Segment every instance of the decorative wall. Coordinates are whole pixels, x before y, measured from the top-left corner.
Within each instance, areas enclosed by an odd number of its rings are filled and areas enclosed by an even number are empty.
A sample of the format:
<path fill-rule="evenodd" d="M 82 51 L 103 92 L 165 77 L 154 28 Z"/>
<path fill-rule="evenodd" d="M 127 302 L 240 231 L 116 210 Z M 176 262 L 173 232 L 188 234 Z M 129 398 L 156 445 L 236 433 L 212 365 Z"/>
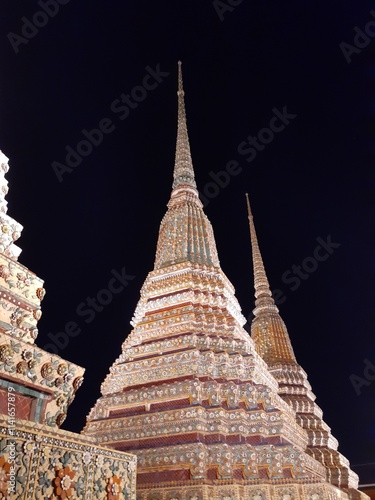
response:
<path fill-rule="evenodd" d="M 134 456 L 97 446 L 93 440 L 67 431 L 53 430 L 39 424 L 18 420 L 11 420 L 0 417 L 0 498 L 35 500 L 49 499 L 136 500 L 136 460 Z"/>

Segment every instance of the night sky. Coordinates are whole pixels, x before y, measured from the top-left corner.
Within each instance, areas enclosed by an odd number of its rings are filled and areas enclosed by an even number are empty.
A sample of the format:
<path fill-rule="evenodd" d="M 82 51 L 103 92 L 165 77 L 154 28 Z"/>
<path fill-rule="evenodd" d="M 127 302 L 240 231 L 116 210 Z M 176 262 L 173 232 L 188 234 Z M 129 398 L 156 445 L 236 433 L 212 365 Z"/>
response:
<path fill-rule="evenodd" d="M 374 265 L 374 178 L 373 174 L 375 107 L 375 11 L 371 1 L 298 1 L 222 0 L 111 1 L 61 0 L 57 9 L 55 1 L 2 0 L 0 20 L 0 148 L 10 159 L 8 213 L 23 225 L 20 262 L 45 280 L 46 293 L 37 343 L 42 348 L 52 344 L 60 356 L 86 368 L 85 381 L 70 409 L 64 428 L 79 432 L 100 393 L 100 386 L 128 333 L 142 283 L 153 267 L 158 231 L 170 195 L 175 151 L 177 103 L 177 60 L 182 59 L 189 135 L 198 188 L 205 197 L 205 211 L 213 226 L 222 268 L 232 282 L 245 316 L 251 320 L 254 302 L 251 251 L 244 193 L 249 193 L 265 267 L 298 360 L 307 373 L 325 419 L 340 442 L 339 450 L 355 465 L 374 461 L 375 441 L 375 349 L 373 301 Z M 104 291 L 117 273 L 124 278 L 113 297 Z M 75 337 L 58 334 L 73 322 Z M 106 304 L 100 307 L 91 305 L 98 294 Z M 279 129 L 273 133 L 266 130 L 273 123 Z M 96 145 L 83 142 L 88 134 Z M 323 242 L 330 250 L 316 250 Z M 284 113 L 284 124 L 275 118 Z"/>

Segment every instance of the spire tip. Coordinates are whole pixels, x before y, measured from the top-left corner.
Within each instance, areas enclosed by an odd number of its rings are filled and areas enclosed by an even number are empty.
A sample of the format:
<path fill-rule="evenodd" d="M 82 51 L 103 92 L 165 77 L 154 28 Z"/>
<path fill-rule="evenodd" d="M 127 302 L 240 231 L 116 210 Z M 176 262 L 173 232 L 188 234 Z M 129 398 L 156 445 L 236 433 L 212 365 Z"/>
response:
<path fill-rule="evenodd" d="M 185 108 L 181 61 L 178 61 L 178 88 L 177 92 L 178 100 L 178 122 L 177 131 L 176 152 L 174 174 L 174 179 L 172 187 L 174 191 L 177 187 L 181 188 L 182 186 L 187 189 L 193 189 L 196 197 L 198 193 L 194 177 L 194 172 L 191 157 L 188 135 L 186 121 L 186 115 Z"/>
<path fill-rule="evenodd" d="M 178 90 L 177 95 L 180 96 L 184 96 L 183 84 L 182 75 L 182 63 L 180 59 L 178 62 Z"/>
<path fill-rule="evenodd" d="M 250 204 L 249 197 L 248 193 L 245 193 L 247 204 L 248 216 L 249 220 L 252 216 L 252 214 Z"/>

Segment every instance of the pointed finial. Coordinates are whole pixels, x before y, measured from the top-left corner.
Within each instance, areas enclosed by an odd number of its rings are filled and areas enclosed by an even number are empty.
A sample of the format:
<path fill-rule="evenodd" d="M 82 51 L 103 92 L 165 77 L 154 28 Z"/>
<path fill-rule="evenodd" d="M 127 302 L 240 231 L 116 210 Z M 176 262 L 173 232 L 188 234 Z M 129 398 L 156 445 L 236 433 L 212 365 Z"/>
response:
<path fill-rule="evenodd" d="M 184 96 L 183 84 L 182 73 L 182 63 L 179 59 L 178 64 L 178 88 L 177 95 L 180 96 Z"/>
<path fill-rule="evenodd" d="M 250 207 L 249 197 L 248 193 L 245 193 L 247 203 L 248 217 L 250 221 L 250 218 L 252 218 L 251 205 Z"/>
<path fill-rule="evenodd" d="M 296 362 L 293 350 L 286 327 L 279 314 L 278 309 L 274 302 L 265 270 L 259 247 L 251 210 L 248 193 L 246 193 L 247 206 L 252 248 L 254 274 L 255 302 L 254 317 L 251 328 L 251 334 L 259 353 L 265 361 L 269 364 L 280 362 Z"/>
<path fill-rule="evenodd" d="M 266 275 L 259 247 L 250 204 L 248 193 L 246 193 L 247 208 L 248 214 L 250 232 L 253 258 L 254 278 L 255 297 L 257 299 L 261 297 L 267 297 L 272 304 L 277 309 L 274 303 L 270 289 L 269 283 Z"/>
<path fill-rule="evenodd" d="M 191 157 L 189 141 L 186 122 L 186 117 L 183 86 L 182 71 L 182 65 L 181 61 L 178 61 L 178 89 L 177 93 L 178 97 L 178 125 L 175 162 L 173 188 L 174 192 L 178 188 L 193 189 L 194 194 L 198 199 L 198 194 L 195 179 L 193 166 Z"/>

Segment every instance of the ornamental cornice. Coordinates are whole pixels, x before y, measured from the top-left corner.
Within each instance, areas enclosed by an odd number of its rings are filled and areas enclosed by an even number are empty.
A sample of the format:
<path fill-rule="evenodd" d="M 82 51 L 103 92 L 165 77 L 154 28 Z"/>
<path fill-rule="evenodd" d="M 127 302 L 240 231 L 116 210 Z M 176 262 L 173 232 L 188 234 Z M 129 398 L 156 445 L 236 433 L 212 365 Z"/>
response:
<path fill-rule="evenodd" d="M 182 335 L 184 334 L 199 335 L 204 335 L 212 338 L 217 337 L 219 343 L 222 338 L 229 341 L 241 341 L 248 345 L 251 352 L 255 352 L 253 340 L 248 336 L 242 335 L 242 331 L 239 326 L 227 325 L 212 325 L 208 327 L 207 322 L 197 321 L 187 324 L 176 324 L 166 325 L 162 328 L 151 330 L 144 325 L 140 325 L 134 329 L 123 343 L 122 350 L 129 349 L 140 345 L 144 342 L 150 342 Z"/>
<path fill-rule="evenodd" d="M 29 306 L 39 306 L 45 295 L 45 291 L 43 288 L 44 281 L 41 279 L 34 273 L 18 262 L 13 260 L 5 255 L 0 253 L 0 285 L 1 289 L 7 291 L 10 295 L 14 295 L 17 299 Z"/>
<path fill-rule="evenodd" d="M 180 277 L 188 275 L 197 276 L 201 278 L 206 277 L 217 279 L 218 275 L 221 275 L 222 273 L 219 267 L 215 266 L 208 266 L 204 264 L 190 263 L 192 262 L 185 262 L 173 265 L 160 269 L 155 269 L 149 273 L 146 281 L 150 280 L 151 283 L 155 283 L 162 282 L 173 277 Z"/>
<path fill-rule="evenodd" d="M 201 299 L 204 304 L 210 304 L 214 306 L 221 305 L 225 306 L 231 319 L 235 318 L 241 327 L 245 324 L 246 320 L 241 313 L 241 309 L 234 294 L 234 289 L 225 275 L 219 268 L 203 266 L 187 266 L 185 262 L 181 267 L 175 266 L 171 266 L 171 270 L 165 274 L 154 276 L 155 271 L 149 274 L 141 290 L 141 297 L 136 308 L 131 324 L 136 327 L 144 318 L 146 311 L 150 311 L 154 308 L 177 305 L 184 300 L 192 300 L 198 304 Z M 188 293 L 192 295 L 181 295 Z"/>
<path fill-rule="evenodd" d="M 253 356 L 244 357 L 239 354 L 215 353 L 211 351 L 201 352 L 195 348 L 190 350 L 179 352 L 172 355 L 164 355 L 144 360 L 137 360 L 119 365 L 113 365 L 101 388 L 103 395 L 118 392 L 123 387 L 183 376 L 189 375 L 206 376 L 230 379 L 254 380 L 254 382 L 271 386 L 273 390 L 277 390 L 277 382 L 267 371 L 256 365 Z"/>
<path fill-rule="evenodd" d="M 198 407 L 170 410 L 157 413 L 144 414 L 90 422 L 86 425 L 85 433 L 95 435 L 101 442 L 112 443 L 119 441 L 139 440 L 161 436 L 165 438 L 172 437 L 177 434 L 181 436 L 185 433 L 197 432 L 206 434 L 241 435 L 245 437 L 256 435 L 267 436 L 282 435 L 300 450 L 305 449 L 307 442 L 307 435 L 294 421 L 286 422 L 281 413 L 277 410 L 270 411 L 258 410 L 249 411 L 241 408 L 234 409 L 214 408 L 204 408 Z"/>
<path fill-rule="evenodd" d="M 278 372 L 282 373 L 286 371 L 289 372 L 295 372 L 299 374 L 305 381 L 304 384 L 310 389 L 311 389 L 311 385 L 309 383 L 307 378 L 307 374 L 303 368 L 297 363 L 276 363 L 269 369 L 273 371 L 271 372 L 278 373 Z"/>
<path fill-rule="evenodd" d="M 233 382 L 221 383 L 214 380 L 204 381 L 195 378 L 181 381 L 176 381 L 169 383 L 163 383 L 156 386 L 150 386 L 137 389 L 129 389 L 125 392 L 109 395 L 99 399 L 95 406 L 91 411 L 87 420 L 104 419 L 109 417 L 110 410 L 114 410 L 118 408 L 133 407 L 136 405 L 149 404 L 161 401 L 189 398 L 191 404 L 201 404 L 204 399 L 208 400 L 209 405 L 214 406 L 220 406 L 224 400 L 229 406 L 233 406 L 233 401 L 228 400 L 228 389 L 237 389 L 236 403 L 244 402 L 247 409 L 258 409 L 259 402 L 267 412 L 276 408 L 273 402 L 273 395 L 268 387 L 247 382 L 235 384 Z M 289 415 L 294 418 L 294 411 L 284 401 L 279 398 L 278 402 L 284 407 Z"/>
<path fill-rule="evenodd" d="M 213 307 L 209 305 L 196 304 L 192 303 L 186 304 L 187 303 L 172 307 L 166 307 L 162 310 L 149 311 L 147 315 L 142 321 L 138 323 L 134 329 L 137 332 L 147 332 L 147 336 L 153 330 L 161 329 L 164 337 L 166 327 L 174 327 L 183 322 L 188 323 L 186 330 L 190 332 L 190 329 L 200 325 L 204 328 L 206 333 L 209 330 L 214 331 L 218 327 L 222 328 L 227 332 L 232 332 L 232 336 L 234 335 L 251 343 L 248 333 L 237 323 L 233 321 L 233 317 L 227 309 L 217 306 Z"/>
<path fill-rule="evenodd" d="M 245 419 L 232 421 L 223 417 L 219 418 L 206 419 L 198 418 L 182 419 L 175 418 L 173 421 L 153 422 L 152 427 L 145 421 L 143 426 L 139 425 L 132 425 L 126 420 L 121 420 L 122 426 L 109 425 L 102 430 L 94 423 L 84 432 L 93 432 L 101 442 L 107 445 L 116 446 L 116 442 L 127 441 L 137 441 L 155 439 L 162 436 L 165 443 L 168 439 L 172 444 L 174 441 L 173 436 L 179 435 L 182 440 L 184 434 L 199 433 L 202 441 L 206 435 L 209 441 L 210 434 L 219 435 L 241 435 L 243 439 L 252 436 L 261 436 L 265 440 L 270 436 L 282 434 L 283 426 L 281 422 L 272 424 L 259 420 L 253 420 Z M 294 437 L 293 444 L 297 444 L 297 440 Z M 299 449 L 301 444 L 298 441 Z"/>
<path fill-rule="evenodd" d="M 229 353 L 238 353 L 242 355 L 253 354 L 255 350 L 251 344 L 242 340 L 224 338 L 212 335 L 205 335 L 200 328 L 197 333 L 193 333 L 166 338 L 161 340 L 131 347 L 124 345 L 122 353 L 116 362 L 116 364 L 127 361 L 146 356 L 154 353 L 159 355 L 176 350 L 194 347 L 209 349 L 213 351 L 225 351 Z"/>
<path fill-rule="evenodd" d="M 154 470 L 166 470 L 183 464 L 189 468 L 193 478 L 204 477 L 207 466 L 217 468 L 219 478 L 233 478 L 233 468 L 241 468 L 243 472 L 243 477 L 248 479 L 252 478 L 259 479 L 259 467 L 266 467 L 268 472 L 268 478 L 272 480 L 279 478 L 282 482 L 287 482 L 283 476 L 283 469 L 292 470 L 293 480 L 304 479 L 312 479 L 312 474 L 317 475 L 322 479 L 326 473 L 324 467 L 306 454 L 298 451 L 291 445 L 277 446 L 268 445 L 264 446 L 238 445 L 229 446 L 224 443 L 208 446 L 198 443 L 190 445 L 159 447 L 155 449 L 137 450 L 139 472 Z"/>

